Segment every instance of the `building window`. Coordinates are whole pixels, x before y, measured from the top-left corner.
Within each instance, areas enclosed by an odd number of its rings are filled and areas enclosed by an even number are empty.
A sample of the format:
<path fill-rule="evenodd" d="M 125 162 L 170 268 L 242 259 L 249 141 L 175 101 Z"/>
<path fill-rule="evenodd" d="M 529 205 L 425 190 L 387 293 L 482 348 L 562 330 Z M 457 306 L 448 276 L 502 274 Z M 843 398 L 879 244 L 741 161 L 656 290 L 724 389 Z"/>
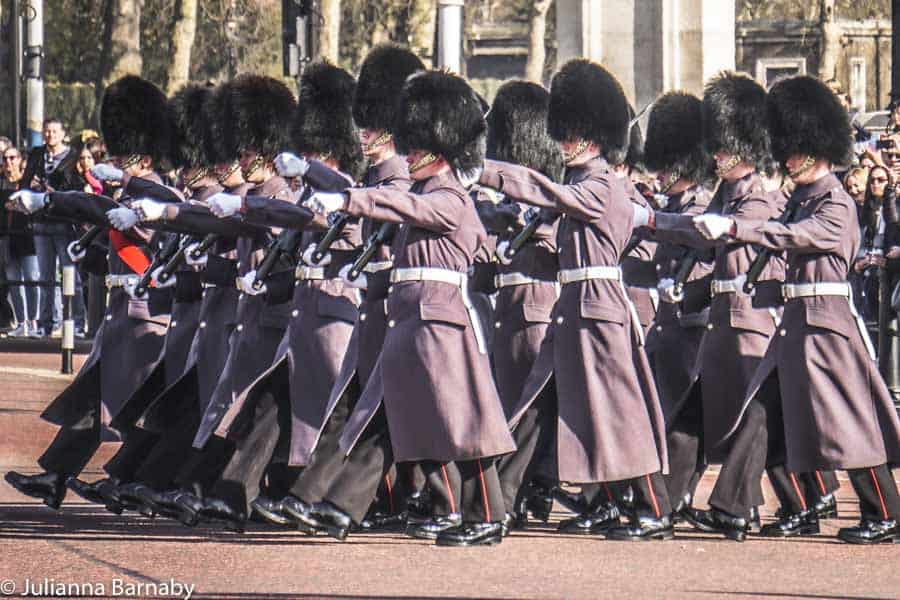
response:
<path fill-rule="evenodd" d="M 756 60 L 756 78 L 766 89 L 780 79 L 795 75 L 802 75 L 806 74 L 806 58 L 765 58 Z"/>
<path fill-rule="evenodd" d="M 855 57 L 850 59 L 850 84 L 849 88 L 851 108 L 861 111 L 865 111 L 867 106 L 866 87 L 866 66 L 865 59 L 861 57 Z"/>

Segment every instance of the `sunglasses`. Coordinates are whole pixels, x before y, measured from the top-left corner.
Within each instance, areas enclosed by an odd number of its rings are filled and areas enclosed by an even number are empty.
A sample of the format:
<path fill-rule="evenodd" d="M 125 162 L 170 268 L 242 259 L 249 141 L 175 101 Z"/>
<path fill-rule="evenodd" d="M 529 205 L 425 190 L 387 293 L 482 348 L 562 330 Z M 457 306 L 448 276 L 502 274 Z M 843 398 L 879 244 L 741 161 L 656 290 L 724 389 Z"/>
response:
<path fill-rule="evenodd" d="M 15 160 L 19 158 L 17 155 L 12 155 L 8 156 L 4 156 L 2 157 L 4 161 L 11 161 Z"/>
<path fill-rule="evenodd" d="M 874 184 L 884 184 L 888 182 L 888 178 L 870 178 L 870 182 Z"/>

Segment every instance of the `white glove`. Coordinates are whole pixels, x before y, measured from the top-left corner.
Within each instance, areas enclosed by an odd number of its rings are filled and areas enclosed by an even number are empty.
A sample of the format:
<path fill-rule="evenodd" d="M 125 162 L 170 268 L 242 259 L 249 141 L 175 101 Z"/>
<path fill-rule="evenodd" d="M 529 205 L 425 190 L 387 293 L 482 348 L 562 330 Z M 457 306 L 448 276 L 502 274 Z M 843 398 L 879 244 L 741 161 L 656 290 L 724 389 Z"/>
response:
<path fill-rule="evenodd" d="M 189 244 L 185 249 L 184 258 L 186 265 L 197 267 L 202 267 L 206 265 L 208 260 L 208 254 L 204 253 L 198 258 L 194 258 L 193 253 L 195 249 L 199 246 L 198 242 Z"/>
<path fill-rule="evenodd" d="M 501 264 L 505 265 L 509 265 L 512 261 L 512 257 L 507 256 L 507 252 L 511 243 L 507 240 L 503 240 L 498 243 L 495 251 L 495 255 Z"/>
<path fill-rule="evenodd" d="M 661 300 L 670 303 L 676 303 L 683 300 L 683 293 L 676 293 L 674 280 L 670 278 L 663 278 L 658 283 L 657 288 Z"/>
<path fill-rule="evenodd" d="M 286 178 L 293 178 L 305 175 L 309 168 L 309 164 L 307 160 L 303 158 L 288 152 L 283 152 L 278 155 L 274 161 L 275 168 L 279 176 Z"/>
<path fill-rule="evenodd" d="M 160 282 L 158 278 L 160 274 L 164 268 L 164 266 L 160 266 L 153 271 L 151 277 L 154 286 L 159 289 L 162 289 L 175 286 L 177 279 L 177 274 L 173 273 L 168 275 L 168 278 L 164 282 Z"/>
<path fill-rule="evenodd" d="M 27 214 L 32 214 L 43 208 L 48 203 L 47 194 L 43 192 L 37 192 L 29 190 L 21 190 L 14 193 L 10 196 L 11 208 L 16 211 Z"/>
<path fill-rule="evenodd" d="M 109 164 L 98 164 L 89 169 L 92 175 L 99 180 L 104 181 L 108 181 L 121 182 L 124 177 L 124 172 L 121 170 Z"/>
<path fill-rule="evenodd" d="M 708 213 L 693 217 L 693 223 L 698 232 L 704 237 L 709 240 L 715 240 L 729 233 L 734 223 L 733 219 L 717 214 Z"/>
<path fill-rule="evenodd" d="M 303 262 L 308 265 L 314 267 L 324 267 L 331 263 L 331 256 L 330 252 L 326 252 L 321 261 L 317 262 L 314 261 L 312 256 L 316 248 L 316 244 L 311 244 L 303 251 L 302 258 Z"/>
<path fill-rule="evenodd" d="M 120 207 L 107 211 L 106 215 L 108 220 L 113 227 L 120 231 L 126 231 L 137 225 L 140 220 L 136 211 L 125 207 Z"/>
<path fill-rule="evenodd" d="M 241 197 L 237 195 L 230 194 L 223 192 L 218 192 L 210 197 L 207 201 L 211 212 L 216 216 L 220 218 L 224 218 L 229 217 L 235 214 L 240 210 L 243 201 Z"/>
<path fill-rule="evenodd" d="M 344 193 L 318 192 L 314 192 L 304 204 L 307 208 L 317 214 L 325 216 L 331 213 L 343 210 L 346 203 L 346 197 Z"/>
<path fill-rule="evenodd" d="M 349 277 L 349 272 L 352 267 L 352 264 L 347 264 L 342 267 L 339 272 L 339 277 L 343 280 L 345 284 L 351 287 L 363 290 L 366 290 L 368 286 L 366 274 L 361 272 L 356 279 L 350 280 Z"/>
<path fill-rule="evenodd" d="M 142 295 L 138 295 L 136 291 L 137 286 L 139 283 L 139 278 L 128 278 L 125 282 L 123 287 L 124 291 L 128 294 L 130 298 L 137 300 L 143 300 L 148 297 L 148 293 L 146 290 Z"/>
<path fill-rule="evenodd" d="M 241 292 L 251 295 L 257 295 L 265 293 L 267 290 L 266 286 L 263 282 L 258 288 L 254 288 L 254 282 L 256 278 L 257 270 L 253 270 L 238 279 L 238 286 Z"/>
<path fill-rule="evenodd" d="M 76 263 L 81 261 L 85 257 L 87 252 L 87 248 L 83 248 L 80 252 L 76 253 L 74 251 L 74 247 L 77 242 L 73 241 L 67 245 L 66 251 L 71 260 Z"/>
<path fill-rule="evenodd" d="M 133 202 L 131 206 L 138 216 L 140 221 L 144 222 L 149 221 L 156 221 L 161 219 L 165 212 L 166 204 L 145 198 Z"/>

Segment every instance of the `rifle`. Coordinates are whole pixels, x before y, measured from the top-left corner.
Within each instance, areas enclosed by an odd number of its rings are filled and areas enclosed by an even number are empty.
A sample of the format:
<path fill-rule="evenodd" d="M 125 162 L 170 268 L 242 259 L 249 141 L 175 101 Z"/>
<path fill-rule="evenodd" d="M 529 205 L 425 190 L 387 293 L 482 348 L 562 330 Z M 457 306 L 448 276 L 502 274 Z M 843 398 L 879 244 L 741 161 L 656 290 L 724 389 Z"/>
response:
<path fill-rule="evenodd" d="M 179 236 L 171 236 L 166 242 L 164 246 L 154 255 L 154 259 L 142 275 L 140 280 L 135 288 L 135 296 L 139 297 L 144 295 L 150 286 L 152 278 L 152 273 L 158 268 L 166 264 L 178 250 L 179 246 Z"/>
<path fill-rule="evenodd" d="M 259 290 L 264 284 L 266 280 L 282 256 L 295 254 L 301 241 L 302 232 L 298 230 L 289 230 L 283 231 L 270 243 L 264 256 L 257 270 L 252 286 L 255 290 Z"/>
<path fill-rule="evenodd" d="M 340 236 L 350 219 L 349 215 L 342 213 L 334 213 L 328 217 L 329 228 L 316 246 L 312 254 L 312 259 L 315 264 L 321 262 L 335 240 Z"/>
<path fill-rule="evenodd" d="M 201 258 L 212 246 L 220 237 L 218 234 L 213 233 L 207 234 L 194 250 L 190 253 L 191 259 L 197 260 Z"/>
<path fill-rule="evenodd" d="M 73 254 L 79 254 L 85 250 L 105 229 L 105 226 L 94 225 L 83 234 L 80 238 L 76 240 L 72 246 L 72 250 Z"/>
<path fill-rule="evenodd" d="M 186 249 L 194 240 L 186 240 L 185 243 L 181 244 L 175 253 L 163 268 L 157 276 L 157 281 L 164 284 L 175 272 L 184 260 Z"/>
<path fill-rule="evenodd" d="M 525 244 L 532 237 L 543 222 L 541 218 L 540 209 L 536 208 L 530 208 L 525 215 L 525 225 L 511 240 L 505 252 L 506 258 L 511 259 Z"/>
<path fill-rule="evenodd" d="M 676 296 L 680 296 L 692 271 L 698 262 L 700 262 L 701 256 L 704 251 L 699 249 L 692 249 L 683 257 L 680 263 L 674 279 L 674 292 Z"/>
<path fill-rule="evenodd" d="M 747 272 L 746 279 L 743 287 L 743 291 L 748 294 L 752 293 L 760 276 L 767 263 L 773 254 L 773 250 L 766 248 L 758 248 L 758 252 Z M 800 201 L 795 201 L 787 205 L 784 211 L 777 221 L 782 224 L 786 224 L 793 220 L 796 213 L 799 207 Z"/>
<path fill-rule="evenodd" d="M 348 272 L 347 276 L 348 280 L 352 281 L 356 280 L 381 246 L 396 233 L 397 225 L 390 223 L 383 223 L 377 231 L 371 234 L 367 240 L 362 252 L 359 257 L 355 260 Z"/>

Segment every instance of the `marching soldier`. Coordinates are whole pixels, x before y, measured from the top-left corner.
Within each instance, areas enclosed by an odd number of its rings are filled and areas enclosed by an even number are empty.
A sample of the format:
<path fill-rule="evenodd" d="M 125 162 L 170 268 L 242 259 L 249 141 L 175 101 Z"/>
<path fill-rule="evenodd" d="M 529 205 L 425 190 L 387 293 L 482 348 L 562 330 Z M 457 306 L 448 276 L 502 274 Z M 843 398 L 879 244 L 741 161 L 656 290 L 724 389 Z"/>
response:
<path fill-rule="evenodd" d="M 785 302 L 782 320 L 745 394 L 739 422 L 725 437 L 734 436 L 731 450 L 709 502 L 715 519 L 731 530 L 746 526 L 751 495 L 745 492 L 766 466 L 784 465 L 790 473 L 811 473 L 819 469 L 845 469 L 859 498 L 862 520 L 857 526 L 840 529 L 838 538 L 849 543 L 870 544 L 900 539 L 900 498 L 889 465 L 900 460 L 900 423 L 888 391 L 879 374 L 863 323 L 857 317 L 846 278 L 860 242 L 854 203 L 831 171 L 851 157 L 851 131 L 846 113 L 832 92 L 815 78 L 800 76 L 780 81 L 770 90 L 767 101 L 767 118 L 774 155 L 797 185 L 788 205 L 796 202 L 796 212 L 782 222 L 751 219 L 710 213 L 693 219 L 698 231 L 711 241 L 721 238 L 787 252 L 786 282 L 782 290 Z M 803 522 L 815 515 L 808 510 L 794 517 Z"/>

